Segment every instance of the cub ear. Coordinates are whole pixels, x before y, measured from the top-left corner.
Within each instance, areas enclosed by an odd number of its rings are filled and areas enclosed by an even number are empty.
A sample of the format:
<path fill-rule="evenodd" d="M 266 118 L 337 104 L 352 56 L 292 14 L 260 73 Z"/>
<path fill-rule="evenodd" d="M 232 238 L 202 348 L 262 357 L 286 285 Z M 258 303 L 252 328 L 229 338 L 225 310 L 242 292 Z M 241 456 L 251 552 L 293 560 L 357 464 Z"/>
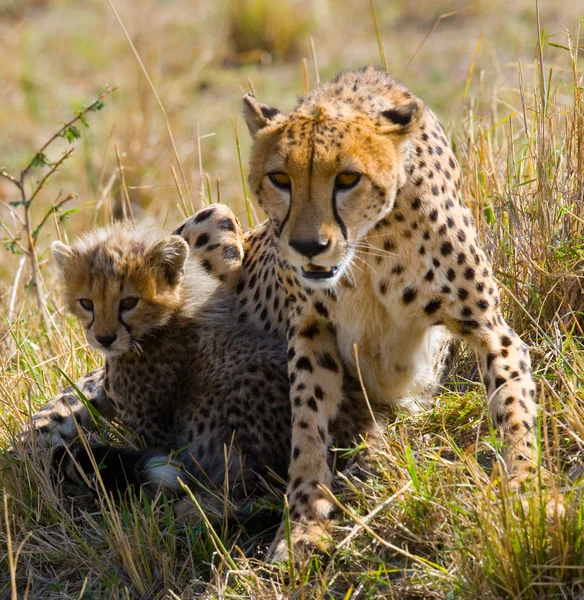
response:
<path fill-rule="evenodd" d="M 420 99 L 413 99 L 409 101 L 395 106 L 389 109 L 382 111 L 383 133 L 389 133 L 406 134 L 411 132 L 418 123 L 424 113 L 425 105 Z"/>
<path fill-rule="evenodd" d="M 63 274 L 67 272 L 71 266 L 71 264 L 75 257 L 75 251 L 69 246 L 59 241 L 54 241 L 51 246 L 52 255 L 59 269 Z"/>
<path fill-rule="evenodd" d="M 273 124 L 284 115 L 278 109 L 259 102 L 252 94 L 249 93 L 243 96 L 243 111 L 246 123 L 253 139 L 258 131 L 269 125 Z"/>
<path fill-rule="evenodd" d="M 172 235 L 161 240 L 154 245 L 150 251 L 148 257 L 149 264 L 160 270 L 165 281 L 170 285 L 178 283 L 184 273 L 184 266 L 189 253 L 189 247 L 186 241 L 181 237 L 176 235 Z"/>

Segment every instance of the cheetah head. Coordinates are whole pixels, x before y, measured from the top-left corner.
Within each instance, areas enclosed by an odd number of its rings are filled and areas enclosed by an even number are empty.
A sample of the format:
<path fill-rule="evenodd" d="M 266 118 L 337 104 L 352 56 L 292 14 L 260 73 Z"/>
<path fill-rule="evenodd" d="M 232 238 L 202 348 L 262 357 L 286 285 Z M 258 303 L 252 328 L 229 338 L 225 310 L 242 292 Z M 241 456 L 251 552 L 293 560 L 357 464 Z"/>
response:
<path fill-rule="evenodd" d="M 375 112 L 359 110 L 328 92 L 324 87 L 310 95 L 289 115 L 259 102 L 251 95 L 244 96 L 244 113 L 253 141 L 249 180 L 252 189 L 269 218 L 282 257 L 297 270 L 300 278 L 307 286 L 320 288 L 334 286 L 359 252 L 361 240 L 393 207 L 397 192 L 406 182 L 406 158 L 409 151 L 409 141 L 424 111 L 424 105 L 402 86 L 398 86 L 389 99 L 381 97 Z"/>
<path fill-rule="evenodd" d="M 63 285 L 68 308 L 79 320 L 84 328 L 89 345 L 99 350 L 108 357 L 119 356 L 132 349 L 139 351 L 141 341 L 155 329 L 164 325 L 183 303 L 181 282 L 184 274 L 184 268 L 189 249 L 187 243 L 179 236 L 160 237 L 157 233 L 146 230 L 136 230 L 128 226 L 119 224 L 97 230 L 87 235 L 71 247 L 59 242 L 53 242 L 52 251 Z"/>

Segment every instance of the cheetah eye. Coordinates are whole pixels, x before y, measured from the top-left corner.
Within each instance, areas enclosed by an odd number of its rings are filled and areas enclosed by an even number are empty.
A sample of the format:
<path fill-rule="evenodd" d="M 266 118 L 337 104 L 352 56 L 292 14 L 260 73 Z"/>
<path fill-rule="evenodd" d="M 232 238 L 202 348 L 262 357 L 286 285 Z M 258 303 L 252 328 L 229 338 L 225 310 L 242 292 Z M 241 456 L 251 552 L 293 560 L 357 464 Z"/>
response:
<path fill-rule="evenodd" d="M 338 189 L 349 189 L 357 185 L 358 182 L 360 181 L 361 175 L 360 173 L 352 172 L 344 172 L 337 175 L 335 182 L 335 187 Z"/>
<path fill-rule="evenodd" d="M 124 311 L 127 311 L 132 309 L 135 308 L 138 303 L 139 299 L 135 297 L 129 297 L 120 301 L 120 309 Z"/>
<path fill-rule="evenodd" d="M 85 298 L 79 299 L 79 303 L 84 310 L 92 312 L 94 309 L 94 304 L 92 300 Z"/>
<path fill-rule="evenodd" d="M 270 180 L 276 187 L 281 189 L 288 190 L 291 188 L 291 179 L 289 175 L 285 173 L 281 172 L 276 172 L 268 174 Z"/>

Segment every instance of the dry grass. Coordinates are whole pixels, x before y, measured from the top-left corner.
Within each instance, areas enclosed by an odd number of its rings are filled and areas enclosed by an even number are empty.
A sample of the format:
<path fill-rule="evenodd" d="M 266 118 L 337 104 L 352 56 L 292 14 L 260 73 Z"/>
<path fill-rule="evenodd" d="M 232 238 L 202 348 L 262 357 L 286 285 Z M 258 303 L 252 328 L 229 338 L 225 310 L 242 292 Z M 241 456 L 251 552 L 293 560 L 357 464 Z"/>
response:
<path fill-rule="evenodd" d="M 117 508 L 102 497 L 95 511 L 76 511 L 52 484 L 41 456 L 22 463 L 0 456 L 0 598 L 401 598 L 584 598 L 584 504 L 581 493 L 584 441 L 584 196 L 584 91 L 577 10 L 550 1 L 542 10 L 542 60 L 537 50 L 538 31 L 531 2 L 485 2 L 393 3 L 377 7 L 389 66 L 442 115 L 464 171 L 464 197 L 473 209 L 502 284 L 510 322 L 531 343 L 542 408 L 541 461 L 550 467 L 566 496 L 566 515 L 547 515 L 536 493 L 527 497 L 531 510 L 490 479 L 500 446 L 487 421 L 483 388 L 473 383 L 473 362 L 463 357 L 451 386 L 438 398 L 434 411 L 416 418 L 400 416 L 389 426 L 388 445 L 377 457 L 381 475 L 365 482 L 345 481 L 340 495 L 344 509 L 331 557 L 316 558 L 301 570 L 260 564 L 254 556 L 260 538 L 241 531 L 178 526 L 165 499 L 131 499 Z M 67 384 L 65 377 L 81 376 L 97 364 L 77 326 L 60 313 L 43 252 L 54 236 L 73 234 L 122 210 L 122 189 L 114 142 L 117 146 L 135 216 L 174 224 L 184 209 L 171 169 L 174 165 L 188 211 L 217 196 L 215 178 L 221 177 L 221 198 L 247 219 L 230 116 L 239 111 L 238 96 L 250 78 L 261 97 L 288 109 L 302 90 L 299 60 L 260 65 L 229 45 L 229 14 L 217 2 L 183 3 L 115 3 L 167 112 L 184 176 L 184 184 L 160 109 L 106 3 L 98 0 L 17 3 L 0 1 L 0 34 L 2 89 L 0 163 L 15 171 L 69 116 L 68 106 L 86 103 L 105 83 L 119 88 L 60 173 L 45 188 L 37 209 L 41 215 L 60 193 L 78 192 L 79 213 L 38 240 L 53 332 L 47 337 L 32 298 L 20 288 L 16 296 L 19 315 L 0 343 L 0 388 L 3 448 L 36 409 Z M 341 69 L 379 60 L 371 19 L 361 2 L 307 1 L 314 19 L 298 42 L 301 54 L 310 59 L 309 35 L 314 39 L 322 79 Z M 5 319 L 20 258 L 0 250 L 0 318 Z M 462 12 L 445 18 L 420 48 L 437 16 L 455 10 Z M 13 201 L 12 189 L 0 181 L 0 202 Z M 0 203 L 0 218 L 13 225 L 9 212 Z M 247 155 L 247 137 L 241 133 L 242 155 Z"/>

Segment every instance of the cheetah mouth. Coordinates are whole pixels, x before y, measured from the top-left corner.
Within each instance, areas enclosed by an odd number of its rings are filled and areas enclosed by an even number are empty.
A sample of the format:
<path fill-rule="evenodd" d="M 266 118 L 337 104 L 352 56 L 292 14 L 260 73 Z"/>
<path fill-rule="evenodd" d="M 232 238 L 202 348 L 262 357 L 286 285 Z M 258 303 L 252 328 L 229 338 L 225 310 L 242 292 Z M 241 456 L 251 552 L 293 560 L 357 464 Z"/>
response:
<path fill-rule="evenodd" d="M 325 267 L 310 263 L 301 267 L 302 275 L 308 279 L 315 280 L 323 280 L 332 278 L 336 276 L 338 272 L 338 267 L 334 266 L 330 267 Z"/>

